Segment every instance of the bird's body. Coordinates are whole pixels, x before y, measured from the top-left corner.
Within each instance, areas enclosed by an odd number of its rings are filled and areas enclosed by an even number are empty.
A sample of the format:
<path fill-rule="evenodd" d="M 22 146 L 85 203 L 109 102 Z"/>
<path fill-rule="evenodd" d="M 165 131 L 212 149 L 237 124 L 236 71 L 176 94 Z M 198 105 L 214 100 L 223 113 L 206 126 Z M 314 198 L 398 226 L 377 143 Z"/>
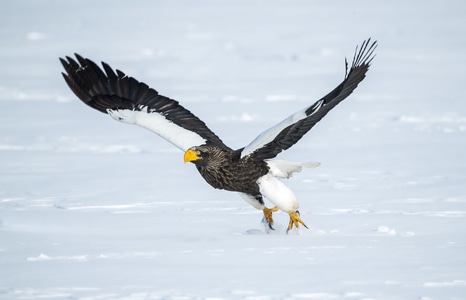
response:
<path fill-rule="evenodd" d="M 194 147 L 206 155 L 212 155 L 219 159 L 212 160 L 206 159 L 196 164 L 196 168 L 205 180 L 213 187 L 217 189 L 240 192 L 256 196 L 260 193 L 257 183 L 250 180 L 250 178 L 259 178 L 268 173 L 269 169 L 265 161 L 260 161 L 254 160 L 254 157 L 249 157 L 242 159 L 239 158 L 235 151 L 225 148 L 214 146 L 207 146 Z"/>
<path fill-rule="evenodd" d="M 273 222 L 272 213 L 279 209 L 289 214 L 290 218 L 288 230 L 301 224 L 306 226 L 299 216 L 297 199 L 293 192 L 277 178 L 288 178 L 295 172 L 300 172 L 303 167 L 316 167 L 319 163 L 299 163 L 273 160 L 280 152 L 292 146 L 333 108 L 350 94 L 364 78 L 376 47 L 376 42 L 369 45 L 370 38 L 362 44 L 361 48 L 356 50 L 350 70 L 346 72 L 344 81 L 331 92 L 312 105 L 291 115 L 278 124 L 265 131 L 243 148 L 236 150 L 230 148 L 199 119 L 176 101 L 161 95 L 153 89 L 118 70 L 114 72 L 107 64 L 102 63 L 104 72 L 95 63 L 76 54 L 77 61 L 69 57 L 61 61 L 67 73 L 63 75 L 70 88 L 84 103 L 120 121 L 145 127 L 164 138 L 185 152 L 184 160 L 195 164 L 202 177 L 214 188 L 237 192 L 252 206 L 263 211 L 264 219 L 271 229 Z M 274 208 L 266 208 L 264 201 L 264 197 L 274 204 Z"/>

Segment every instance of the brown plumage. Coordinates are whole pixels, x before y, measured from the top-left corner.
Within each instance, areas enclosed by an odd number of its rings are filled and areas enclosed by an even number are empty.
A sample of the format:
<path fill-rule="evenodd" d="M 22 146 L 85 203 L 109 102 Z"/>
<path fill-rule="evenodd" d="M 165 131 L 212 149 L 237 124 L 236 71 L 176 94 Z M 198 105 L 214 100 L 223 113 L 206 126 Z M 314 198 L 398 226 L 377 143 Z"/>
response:
<path fill-rule="evenodd" d="M 258 160 L 253 156 L 249 156 L 239 159 L 239 152 L 227 148 L 210 145 L 193 146 L 191 150 L 195 152 L 197 157 L 196 159 L 185 159 L 186 162 L 190 161 L 194 163 L 201 176 L 213 187 L 217 189 L 221 189 L 249 194 L 262 204 L 264 203 L 256 180 L 269 172 L 269 168 L 264 160 Z"/>

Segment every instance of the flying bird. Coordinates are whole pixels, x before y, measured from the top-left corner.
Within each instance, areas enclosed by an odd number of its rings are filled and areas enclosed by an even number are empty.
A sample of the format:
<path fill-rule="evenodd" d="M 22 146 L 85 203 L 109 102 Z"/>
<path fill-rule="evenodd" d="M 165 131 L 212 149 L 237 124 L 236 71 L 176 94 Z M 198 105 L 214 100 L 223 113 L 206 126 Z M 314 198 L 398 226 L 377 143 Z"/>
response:
<path fill-rule="evenodd" d="M 319 163 L 308 163 L 273 160 L 277 155 L 295 144 L 336 105 L 349 96 L 364 78 L 375 55 L 374 51 L 378 43 L 369 39 L 356 48 L 350 69 L 345 58 L 345 79 L 333 90 L 315 103 L 289 116 L 279 123 L 261 133 L 252 141 L 244 147 L 236 150 L 229 147 L 195 115 L 174 100 L 159 94 L 156 90 L 118 70 L 113 70 L 107 63 L 102 62 L 103 70 L 91 60 L 75 54 L 76 60 L 68 56 L 60 60 L 66 72 L 62 74 L 67 84 L 77 97 L 89 106 L 103 113 L 110 115 L 113 119 L 130 124 L 135 124 L 151 130 L 184 152 L 184 163 L 192 162 L 206 182 L 215 188 L 236 192 L 253 207 L 263 212 L 263 220 L 269 228 L 273 229 L 274 220 L 271 213 L 281 210 L 289 215 L 288 231 L 301 225 L 308 228 L 300 217 L 297 197 L 279 178 L 288 178 L 295 172 L 300 172 L 303 167 L 316 167 Z M 265 206 L 264 197 L 274 205 L 270 208 Z"/>

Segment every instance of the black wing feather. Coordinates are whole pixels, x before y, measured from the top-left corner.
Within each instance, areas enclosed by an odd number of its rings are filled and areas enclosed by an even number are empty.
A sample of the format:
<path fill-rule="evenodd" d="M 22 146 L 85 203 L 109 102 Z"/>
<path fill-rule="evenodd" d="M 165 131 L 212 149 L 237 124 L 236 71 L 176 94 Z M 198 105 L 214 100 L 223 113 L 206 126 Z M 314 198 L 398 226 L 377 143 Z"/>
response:
<path fill-rule="evenodd" d="M 348 74 L 347 62 L 344 81 L 333 90 L 325 96 L 308 108 L 305 112 L 308 117 L 302 119 L 281 130 L 273 140 L 254 151 L 251 155 L 260 160 L 273 158 L 283 151 L 289 148 L 297 142 L 318 122 L 333 108 L 343 100 L 348 97 L 365 77 L 365 75 L 369 68 L 371 62 L 375 55 L 373 55 L 378 43 L 375 40 L 371 45 L 369 40 L 364 41 L 359 50 L 356 48 L 351 68 Z"/>
<path fill-rule="evenodd" d="M 185 129 L 194 132 L 206 140 L 208 144 L 228 148 L 217 135 L 212 132 L 201 120 L 174 100 L 161 95 L 155 90 L 131 77 L 126 76 L 122 71 L 118 70 L 114 71 L 108 64 L 102 62 L 103 70 L 91 60 L 75 54 L 76 60 L 67 56 L 66 59 L 59 58 L 66 72 L 62 74 L 66 82 L 75 95 L 86 104 L 99 111 L 105 113 L 109 110 L 119 110 L 126 109 L 135 111 L 139 111 L 147 109 L 147 113 L 158 113 L 164 116 L 168 120 Z"/>

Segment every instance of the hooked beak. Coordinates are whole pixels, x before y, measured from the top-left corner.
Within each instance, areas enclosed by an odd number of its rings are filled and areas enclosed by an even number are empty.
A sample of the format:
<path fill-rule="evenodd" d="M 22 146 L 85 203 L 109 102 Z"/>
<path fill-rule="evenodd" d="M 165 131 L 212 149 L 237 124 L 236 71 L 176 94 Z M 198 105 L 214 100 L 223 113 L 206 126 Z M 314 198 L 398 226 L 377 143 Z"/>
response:
<path fill-rule="evenodd" d="M 195 161 L 201 158 L 199 156 L 199 151 L 195 151 L 191 149 L 189 149 L 185 152 L 184 157 L 184 163 Z"/>

